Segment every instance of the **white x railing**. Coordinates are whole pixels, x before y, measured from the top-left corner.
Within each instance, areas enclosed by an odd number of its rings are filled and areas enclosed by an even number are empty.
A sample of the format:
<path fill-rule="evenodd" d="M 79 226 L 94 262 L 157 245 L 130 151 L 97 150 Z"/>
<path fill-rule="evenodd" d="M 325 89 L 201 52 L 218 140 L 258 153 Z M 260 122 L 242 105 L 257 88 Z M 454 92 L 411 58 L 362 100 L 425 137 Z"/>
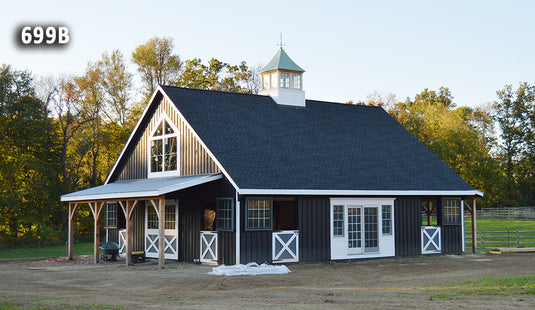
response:
<path fill-rule="evenodd" d="M 421 236 L 422 254 L 430 254 L 441 253 L 441 226 L 421 226 Z"/>
<path fill-rule="evenodd" d="M 272 263 L 293 262 L 299 262 L 299 247 L 298 240 L 299 235 L 297 230 L 290 230 L 286 231 L 273 232 L 272 239 L 273 240 L 272 247 Z"/>
<path fill-rule="evenodd" d="M 119 239 L 118 237 L 119 252 L 118 252 L 120 256 L 123 256 L 126 252 L 126 229 L 122 229 L 118 231 Z"/>
<path fill-rule="evenodd" d="M 218 259 L 217 254 L 218 249 L 217 248 L 217 232 L 211 231 L 201 231 L 201 245 L 200 250 L 201 254 L 200 259 L 201 263 L 209 263 L 213 264 L 213 263 L 217 264 Z"/>

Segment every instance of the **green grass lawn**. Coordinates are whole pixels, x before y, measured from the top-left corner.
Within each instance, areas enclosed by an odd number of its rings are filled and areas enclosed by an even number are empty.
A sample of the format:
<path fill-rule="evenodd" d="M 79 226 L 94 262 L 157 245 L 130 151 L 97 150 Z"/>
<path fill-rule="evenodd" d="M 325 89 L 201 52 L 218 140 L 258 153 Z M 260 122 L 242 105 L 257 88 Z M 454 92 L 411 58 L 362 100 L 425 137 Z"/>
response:
<path fill-rule="evenodd" d="M 516 247 L 516 230 L 523 231 L 535 231 L 535 221 L 533 220 L 483 219 L 477 219 L 477 241 L 478 251 L 488 251 L 493 247 Z M 531 244 L 520 244 L 519 247 L 535 247 L 535 234 L 535 233 L 519 233 L 519 236 L 523 236 L 525 237 L 530 236 L 533 238 L 521 238 L 520 242 L 534 242 Z M 468 251 L 471 246 L 471 219 L 465 219 L 466 238 Z M 484 233 L 484 248 L 481 248 L 480 237 L 481 231 L 497 231 L 510 232 L 508 233 L 502 233 L 490 234 Z M 505 236 L 502 238 L 497 238 L 500 236 Z M 489 236 L 493 236 L 490 238 L 486 238 Z"/>
<path fill-rule="evenodd" d="M 63 257 L 67 256 L 66 254 L 65 245 L 58 245 L 56 246 L 51 246 L 35 248 L 24 248 L 16 249 L 0 250 L 0 260 L 19 259 L 34 259 L 54 257 Z M 93 254 L 93 242 L 89 243 L 75 243 L 73 250 L 75 256 L 84 255 L 89 255 Z"/>

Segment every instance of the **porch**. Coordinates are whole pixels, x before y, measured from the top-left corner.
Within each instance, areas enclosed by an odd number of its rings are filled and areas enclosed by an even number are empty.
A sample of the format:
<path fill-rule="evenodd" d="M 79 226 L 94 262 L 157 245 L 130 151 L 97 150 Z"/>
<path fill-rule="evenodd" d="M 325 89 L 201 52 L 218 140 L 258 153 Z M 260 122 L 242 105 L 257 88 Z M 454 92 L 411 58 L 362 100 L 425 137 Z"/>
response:
<path fill-rule="evenodd" d="M 164 178 L 144 179 L 115 182 L 62 196 L 61 200 L 69 203 L 68 222 L 68 258 L 73 260 L 73 223 L 76 212 L 80 205 L 88 204 L 94 219 L 94 263 L 98 263 L 100 259 L 99 241 L 100 237 L 100 218 L 107 203 L 114 202 L 119 205 L 124 215 L 126 224 L 124 235 L 124 251 L 132 254 L 133 246 L 133 217 L 135 210 L 144 204 L 153 216 L 154 225 L 157 229 L 153 229 L 150 242 L 152 251 L 156 250 L 160 269 L 165 268 L 166 250 L 178 251 L 178 241 L 166 237 L 166 230 L 169 226 L 165 219 L 171 212 L 166 212 L 167 198 L 171 197 L 176 193 L 218 180 L 222 179 L 222 174 L 207 174 L 200 175 Z M 126 255 L 126 266 L 132 265 L 131 255 Z M 177 242 L 173 250 L 171 244 Z M 178 217 L 178 208 L 174 213 Z M 174 237 L 178 238 L 178 234 Z"/>

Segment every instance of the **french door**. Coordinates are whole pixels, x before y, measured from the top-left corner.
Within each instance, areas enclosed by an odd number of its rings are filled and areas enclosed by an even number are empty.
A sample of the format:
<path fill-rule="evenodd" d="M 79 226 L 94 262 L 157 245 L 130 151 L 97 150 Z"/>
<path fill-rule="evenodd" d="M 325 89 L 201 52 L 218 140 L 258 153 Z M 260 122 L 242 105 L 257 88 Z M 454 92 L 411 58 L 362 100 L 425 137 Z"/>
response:
<path fill-rule="evenodd" d="M 347 240 L 348 254 L 372 253 L 379 251 L 378 214 L 378 207 L 347 206 Z"/>
<path fill-rule="evenodd" d="M 165 225 L 164 234 L 165 239 L 164 242 L 164 255 L 166 259 L 174 259 L 178 260 L 178 202 L 175 200 L 166 200 L 165 207 L 165 217 L 164 221 Z M 145 224 L 145 229 L 146 233 L 145 238 L 145 255 L 149 258 L 159 258 L 159 227 L 158 216 L 155 209 L 152 205 L 148 204 L 146 205 Z"/>

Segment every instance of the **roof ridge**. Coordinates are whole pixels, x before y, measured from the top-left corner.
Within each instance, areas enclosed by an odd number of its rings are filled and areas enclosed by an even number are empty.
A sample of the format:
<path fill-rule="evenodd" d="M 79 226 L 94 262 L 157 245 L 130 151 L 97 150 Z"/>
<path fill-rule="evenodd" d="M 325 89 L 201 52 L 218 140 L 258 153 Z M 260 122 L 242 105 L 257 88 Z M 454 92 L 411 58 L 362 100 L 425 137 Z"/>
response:
<path fill-rule="evenodd" d="M 269 97 L 271 96 L 257 94 L 251 93 L 245 93 L 226 91 L 219 90 L 203 89 L 193 88 L 176 86 L 168 85 L 159 85 L 163 88 L 167 88 L 178 89 L 189 91 L 206 92 L 220 93 L 222 94 L 243 95 L 255 96 L 264 97 Z"/>

